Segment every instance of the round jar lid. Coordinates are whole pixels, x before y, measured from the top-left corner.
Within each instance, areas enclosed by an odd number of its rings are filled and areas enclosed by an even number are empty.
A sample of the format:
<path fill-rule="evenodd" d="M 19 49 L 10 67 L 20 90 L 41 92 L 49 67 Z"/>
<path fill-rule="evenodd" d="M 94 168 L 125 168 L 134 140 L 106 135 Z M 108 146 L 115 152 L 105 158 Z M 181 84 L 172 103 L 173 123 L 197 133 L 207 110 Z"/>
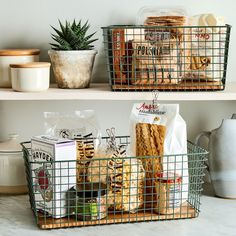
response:
<path fill-rule="evenodd" d="M 20 144 L 17 141 L 17 139 L 19 135 L 17 134 L 9 134 L 9 138 L 8 140 L 4 142 L 0 142 L 0 154 L 3 153 L 15 153 L 22 152 L 22 148 Z"/>
<path fill-rule="evenodd" d="M 102 183 L 96 183 L 90 182 L 92 183 L 87 183 L 81 184 L 81 185 L 77 190 L 77 196 L 81 198 L 92 198 L 105 195 L 107 192 L 107 185 Z"/>
<path fill-rule="evenodd" d="M 40 54 L 40 50 L 38 49 L 3 49 L 1 50 L 0 51 L 0 56 L 23 56 L 34 55 L 38 55 Z"/>
<path fill-rule="evenodd" d="M 163 173 L 157 173 L 155 177 L 157 177 L 157 180 L 158 178 L 160 182 L 167 183 L 175 183 L 175 182 L 179 183 L 183 182 L 182 181 L 181 175 L 180 177 L 177 173 L 169 172 L 165 172 Z"/>
<path fill-rule="evenodd" d="M 31 62 L 31 63 L 15 64 L 10 64 L 10 67 L 13 68 L 37 68 L 50 67 L 51 64 L 47 62 Z"/>

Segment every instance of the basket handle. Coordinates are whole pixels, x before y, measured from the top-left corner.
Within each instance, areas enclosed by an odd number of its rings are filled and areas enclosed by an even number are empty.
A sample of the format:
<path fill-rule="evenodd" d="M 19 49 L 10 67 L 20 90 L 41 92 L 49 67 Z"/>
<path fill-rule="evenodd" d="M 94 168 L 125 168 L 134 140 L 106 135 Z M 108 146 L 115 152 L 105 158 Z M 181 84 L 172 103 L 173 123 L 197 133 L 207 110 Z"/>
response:
<path fill-rule="evenodd" d="M 199 133 L 195 139 L 195 145 L 199 146 L 200 141 L 202 137 L 204 137 L 208 138 L 208 145 L 210 140 L 211 132 L 209 131 L 203 131 L 205 132 L 201 132 L 200 135 Z M 205 163 L 207 168 L 206 169 L 209 175 L 210 175 L 209 169 L 209 165 L 206 160 Z M 208 152 L 209 150 L 209 145 L 208 146 Z"/>
<path fill-rule="evenodd" d="M 205 136 L 206 137 L 208 138 L 208 142 L 210 140 L 211 132 L 209 131 L 203 131 L 205 132 L 201 132 L 200 135 L 199 133 L 195 139 L 195 144 L 198 145 L 199 145 L 200 139 Z"/>

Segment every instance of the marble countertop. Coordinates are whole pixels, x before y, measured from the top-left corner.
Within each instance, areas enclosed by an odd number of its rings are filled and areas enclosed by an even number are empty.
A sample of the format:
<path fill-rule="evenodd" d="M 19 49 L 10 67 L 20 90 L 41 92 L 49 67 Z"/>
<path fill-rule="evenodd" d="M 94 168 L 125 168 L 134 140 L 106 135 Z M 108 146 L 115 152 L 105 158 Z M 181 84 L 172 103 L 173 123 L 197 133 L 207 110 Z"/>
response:
<path fill-rule="evenodd" d="M 201 211 L 198 218 L 182 220 L 160 221 L 112 225 L 96 226 L 50 230 L 39 230 L 36 224 L 29 204 L 27 195 L 19 196 L 0 196 L 0 236 L 11 236 L 15 235 L 20 236 L 59 236 L 57 235 L 70 236 L 93 236 L 97 235 L 108 236 L 120 235 L 125 236 L 129 236 L 133 234 L 135 236 L 144 235 L 149 236 L 156 235 L 171 236 L 175 235 L 182 236 L 210 236 L 208 235 L 217 236 L 236 236 L 236 200 L 224 199 L 214 197 L 212 193 L 206 192 L 201 198 L 202 205 L 201 206 Z"/>

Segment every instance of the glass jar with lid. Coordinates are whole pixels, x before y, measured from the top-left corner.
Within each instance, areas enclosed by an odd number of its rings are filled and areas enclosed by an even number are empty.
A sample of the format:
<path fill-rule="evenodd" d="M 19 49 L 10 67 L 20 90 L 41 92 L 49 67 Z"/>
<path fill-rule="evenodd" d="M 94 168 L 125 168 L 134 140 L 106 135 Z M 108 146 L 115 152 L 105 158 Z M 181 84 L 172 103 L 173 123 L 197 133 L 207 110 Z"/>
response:
<path fill-rule="evenodd" d="M 88 183 L 82 184 L 76 188 L 74 186 L 73 188 L 69 190 L 70 194 L 70 205 L 71 213 L 75 215 L 79 221 L 80 220 L 86 221 L 89 220 L 97 220 L 105 218 L 107 215 L 108 206 L 107 193 L 107 185 L 102 183 L 96 183 L 90 182 L 92 183 Z"/>

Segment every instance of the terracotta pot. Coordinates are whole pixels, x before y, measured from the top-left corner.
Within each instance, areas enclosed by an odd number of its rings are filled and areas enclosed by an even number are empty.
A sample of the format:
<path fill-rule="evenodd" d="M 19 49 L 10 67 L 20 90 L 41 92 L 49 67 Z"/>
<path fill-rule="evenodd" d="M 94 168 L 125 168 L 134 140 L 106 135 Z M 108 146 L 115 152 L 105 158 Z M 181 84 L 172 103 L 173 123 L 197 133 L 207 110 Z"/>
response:
<path fill-rule="evenodd" d="M 49 50 L 48 53 L 50 57 L 55 77 L 59 88 L 72 88 L 70 89 L 79 88 L 85 88 L 89 87 L 91 79 L 92 71 L 96 54 L 97 54 L 97 50 L 92 50 L 70 51 L 63 51 Z"/>

